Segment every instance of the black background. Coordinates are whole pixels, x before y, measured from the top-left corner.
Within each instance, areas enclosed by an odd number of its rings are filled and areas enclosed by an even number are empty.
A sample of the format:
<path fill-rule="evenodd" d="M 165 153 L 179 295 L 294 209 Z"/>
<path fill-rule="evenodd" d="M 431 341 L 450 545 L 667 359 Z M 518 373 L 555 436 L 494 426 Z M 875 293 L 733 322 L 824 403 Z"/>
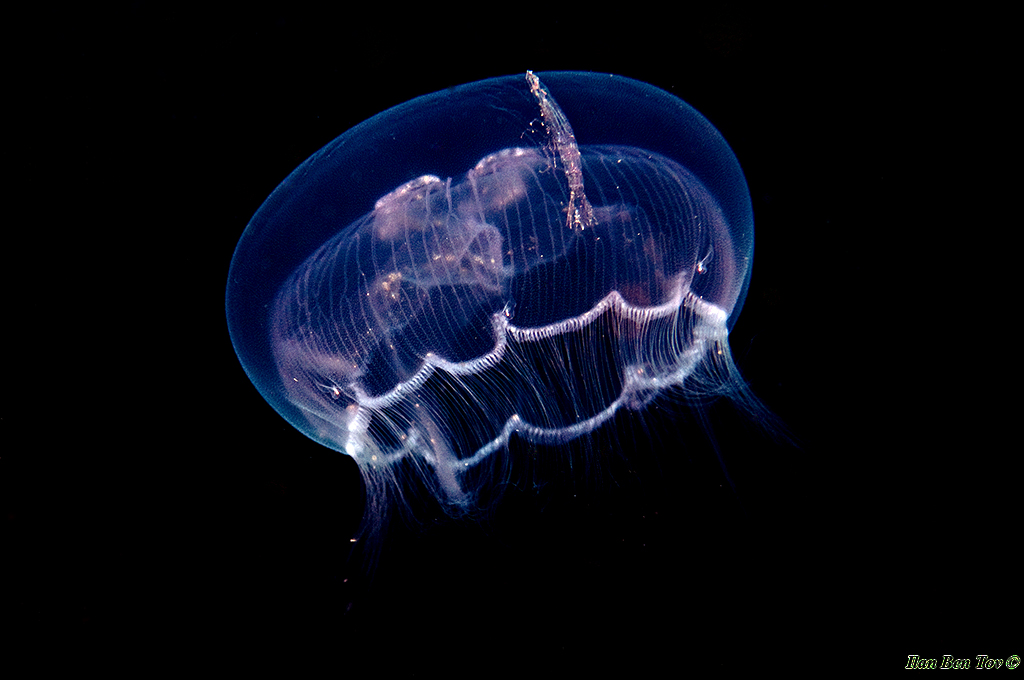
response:
<path fill-rule="evenodd" d="M 841 666 L 902 668 L 908 654 L 1004 657 L 1021 651 L 1011 556 L 1019 541 L 1019 446 L 995 433 L 1011 404 L 993 385 L 1013 390 L 990 305 L 1002 235 L 987 221 L 959 213 L 983 162 L 964 164 L 980 137 L 998 134 L 997 103 L 983 98 L 990 71 L 1006 61 L 997 18 L 817 16 L 722 7 L 659 18 L 653 10 L 623 6 L 617 15 L 537 6 L 460 12 L 455 7 L 365 8 L 356 13 L 292 6 L 208 10 L 136 6 L 28 21 L 13 87 L 25 180 L 14 185 L 29 214 L 9 261 L 11 378 L 5 398 L 2 480 L 11 622 L 38 640 L 85 640 L 92 656 L 113 665 L 139 659 L 249 667 L 275 660 L 348 674 L 395 670 L 416 676 L 623 669 L 637 673 L 691 667 L 748 669 L 825 660 Z M 488 522 L 446 520 L 427 510 L 417 528 L 395 521 L 372 581 L 348 554 L 363 507 L 354 463 L 303 438 L 263 403 L 235 359 L 224 321 L 223 294 L 232 251 L 253 212 L 295 166 L 352 125 L 423 93 L 527 69 L 608 71 L 652 83 L 688 101 L 724 133 L 747 175 L 755 212 L 756 252 L 749 298 L 731 338 L 734 354 L 753 390 L 792 432 L 795 445 L 776 442 L 722 409 L 711 414 L 736 491 L 723 483 L 718 460 L 693 423 L 685 423 L 643 474 L 589 475 L 538 490 L 514 489 Z M 621 448 L 649 449 L 640 420 L 619 423 Z M 658 410 L 647 415 L 652 431 L 666 432 Z"/>

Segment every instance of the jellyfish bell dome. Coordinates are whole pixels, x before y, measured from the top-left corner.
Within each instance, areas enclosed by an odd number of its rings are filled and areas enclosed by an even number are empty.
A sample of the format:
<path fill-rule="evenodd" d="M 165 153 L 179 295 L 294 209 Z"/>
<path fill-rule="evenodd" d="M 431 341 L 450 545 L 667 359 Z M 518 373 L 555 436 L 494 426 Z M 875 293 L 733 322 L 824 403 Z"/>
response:
<path fill-rule="evenodd" d="M 400 483 L 392 469 L 404 460 L 446 504 L 470 505 L 478 488 L 509 468 L 495 461 L 513 436 L 554 447 L 600 428 L 620 409 L 639 410 L 660 393 L 718 380 L 721 393 L 743 389 L 728 356 L 727 335 L 742 307 L 751 271 L 753 223 L 749 193 L 738 162 L 719 132 L 692 107 L 663 90 L 625 77 L 592 73 L 529 73 L 486 80 L 433 93 L 389 109 L 342 134 L 293 171 L 258 210 L 243 233 L 230 266 L 226 304 L 230 337 L 247 375 L 272 407 L 306 436 L 355 459 L 368 483 Z"/>

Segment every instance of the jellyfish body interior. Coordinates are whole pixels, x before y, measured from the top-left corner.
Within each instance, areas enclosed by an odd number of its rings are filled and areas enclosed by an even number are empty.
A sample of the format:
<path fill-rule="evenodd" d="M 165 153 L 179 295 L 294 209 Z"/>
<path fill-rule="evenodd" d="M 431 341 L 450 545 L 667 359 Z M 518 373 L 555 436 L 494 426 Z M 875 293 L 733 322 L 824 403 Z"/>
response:
<path fill-rule="evenodd" d="M 753 232 L 749 195 L 736 159 L 722 137 L 701 115 L 672 95 L 631 79 L 588 73 L 526 74 L 449 89 L 396 107 L 347 132 L 296 169 L 256 213 L 234 253 L 227 293 L 229 328 L 240 361 L 264 398 L 299 431 L 356 460 L 367 484 L 368 525 L 378 521 L 376 505 L 415 475 L 446 507 L 461 511 L 475 506 L 483 490 L 505 480 L 511 467 L 505 453 L 513 436 L 538 447 L 558 447 L 600 429 L 621 410 L 637 411 L 665 392 L 751 401 L 729 355 L 728 332 L 740 309 L 750 274 Z"/>

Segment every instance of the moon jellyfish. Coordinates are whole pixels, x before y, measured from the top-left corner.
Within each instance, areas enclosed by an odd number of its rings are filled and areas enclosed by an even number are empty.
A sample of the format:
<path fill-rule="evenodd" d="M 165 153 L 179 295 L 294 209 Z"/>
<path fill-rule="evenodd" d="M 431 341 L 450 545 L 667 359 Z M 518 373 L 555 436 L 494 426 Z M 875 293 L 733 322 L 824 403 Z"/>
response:
<path fill-rule="evenodd" d="M 277 412 L 306 436 L 355 460 L 365 480 L 368 527 L 378 524 L 388 499 L 399 499 L 408 485 L 427 490 L 452 512 L 471 510 L 507 480 L 515 466 L 509 443 L 518 438 L 537 458 L 609 426 L 619 411 L 640 411 L 661 395 L 704 398 L 720 396 L 757 408 L 731 359 L 727 336 L 740 310 L 750 276 L 753 241 L 752 209 L 745 181 L 736 159 L 721 135 L 696 110 L 662 90 L 627 78 L 589 73 L 528 74 L 478 82 L 424 96 L 386 111 L 344 133 L 293 171 L 253 216 L 234 253 L 227 290 L 227 316 L 233 345 L 249 378 Z"/>

